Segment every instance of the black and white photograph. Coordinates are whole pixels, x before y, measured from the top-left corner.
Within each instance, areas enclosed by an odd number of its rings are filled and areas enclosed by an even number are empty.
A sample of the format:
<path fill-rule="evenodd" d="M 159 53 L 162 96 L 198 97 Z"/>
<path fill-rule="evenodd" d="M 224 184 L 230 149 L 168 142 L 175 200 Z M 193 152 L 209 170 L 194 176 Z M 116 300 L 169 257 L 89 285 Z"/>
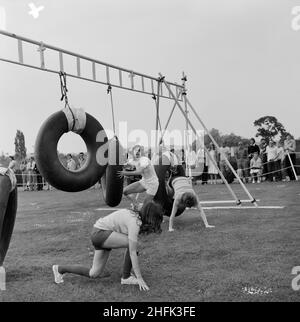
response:
<path fill-rule="evenodd" d="M 97 318 L 199 318 L 205 302 L 300 302 L 300 0 L 0 0 L 0 307 L 5 302 L 83 302 L 98 303 Z"/>

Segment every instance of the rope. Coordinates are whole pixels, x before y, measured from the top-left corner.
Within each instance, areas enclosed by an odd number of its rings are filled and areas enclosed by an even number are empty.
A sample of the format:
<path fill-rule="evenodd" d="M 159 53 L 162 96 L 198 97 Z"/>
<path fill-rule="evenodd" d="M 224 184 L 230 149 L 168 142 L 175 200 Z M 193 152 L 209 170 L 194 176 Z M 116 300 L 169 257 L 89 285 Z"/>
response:
<path fill-rule="evenodd" d="M 63 101 L 64 99 L 65 103 L 65 108 L 69 108 L 70 111 L 72 115 L 73 119 L 71 130 L 72 131 L 74 130 L 74 126 L 75 126 L 76 119 L 72 110 L 69 104 L 68 99 L 67 92 L 68 94 L 67 84 L 67 80 L 66 76 L 67 76 L 65 72 L 60 71 L 59 73 L 60 81 L 61 95 L 62 95 L 60 100 Z"/>
<path fill-rule="evenodd" d="M 112 88 L 110 84 L 108 84 L 107 93 L 108 94 L 110 94 L 110 102 L 112 115 L 113 129 L 114 134 L 116 135 L 115 119 L 114 110 L 113 99 L 112 92 Z"/>

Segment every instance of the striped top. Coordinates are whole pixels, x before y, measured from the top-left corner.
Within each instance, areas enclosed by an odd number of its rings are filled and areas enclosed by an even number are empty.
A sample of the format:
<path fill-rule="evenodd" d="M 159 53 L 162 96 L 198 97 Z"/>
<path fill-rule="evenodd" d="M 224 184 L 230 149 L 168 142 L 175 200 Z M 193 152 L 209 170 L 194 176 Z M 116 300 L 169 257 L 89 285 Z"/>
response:
<path fill-rule="evenodd" d="M 172 185 L 174 189 L 174 199 L 180 198 L 182 194 L 187 193 L 185 192 L 190 192 L 194 194 L 194 189 L 193 191 L 192 185 L 188 177 L 177 177 L 172 181 Z"/>

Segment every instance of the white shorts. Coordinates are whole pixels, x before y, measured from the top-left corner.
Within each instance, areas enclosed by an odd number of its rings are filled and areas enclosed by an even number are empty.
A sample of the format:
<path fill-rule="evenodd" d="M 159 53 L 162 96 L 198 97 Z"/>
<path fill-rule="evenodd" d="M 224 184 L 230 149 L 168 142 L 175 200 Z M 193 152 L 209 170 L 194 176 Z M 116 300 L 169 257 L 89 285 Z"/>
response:
<path fill-rule="evenodd" d="M 146 193 L 150 195 L 155 196 L 157 192 L 159 186 L 159 182 L 158 180 L 154 180 L 150 182 L 146 182 L 144 179 L 144 178 L 139 181 L 142 186 L 146 189 Z"/>

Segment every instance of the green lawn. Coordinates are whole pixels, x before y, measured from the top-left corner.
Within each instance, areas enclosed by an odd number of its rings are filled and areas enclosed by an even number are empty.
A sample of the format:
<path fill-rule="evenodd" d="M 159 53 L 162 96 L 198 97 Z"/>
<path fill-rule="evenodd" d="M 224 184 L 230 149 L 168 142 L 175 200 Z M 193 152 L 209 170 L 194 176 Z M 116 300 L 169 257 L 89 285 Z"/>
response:
<path fill-rule="evenodd" d="M 189 210 L 175 220 L 176 231 L 172 233 L 167 232 L 167 219 L 163 224 L 163 234 L 142 237 L 140 263 L 143 275 L 150 288 L 150 292 L 140 292 L 137 286 L 120 286 L 120 279 L 123 256 L 123 250 L 113 250 L 107 266 L 110 276 L 102 279 L 92 280 L 82 277 L 71 275 L 66 276 L 64 284 L 56 285 L 53 281 L 51 266 L 55 264 L 76 264 L 91 265 L 93 250 L 89 237 L 92 226 L 98 217 L 106 215 L 109 211 L 97 211 L 98 207 L 106 207 L 101 195 L 101 191 L 93 189 L 77 193 L 68 193 L 59 191 L 25 192 L 20 191 L 18 212 L 14 233 L 5 263 L 7 274 L 7 290 L 0 293 L 0 301 L 194 301 L 300 301 L 300 292 L 292 291 L 291 284 L 293 277 L 291 273 L 292 267 L 300 265 L 300 184 L 296 182 L 288 183 L 265 183 L 258 185 L 251 184 L 247 186 L 256 199 L 260 199 L 259 205 L 285 206 L 284 209 L 216 209 L 206 210 L 209 223 L 215 225 L 215 229 L 205 229 L 201 221 L 194 210 Z M 232 199 L 225 186 L 221 185 L 194 186 L 202 200 L 217 200 Z M 231 185 L 242 199 L 247 199 L 238 184 Z M 129 205 L 124 202 L 118 207 Z"/>

